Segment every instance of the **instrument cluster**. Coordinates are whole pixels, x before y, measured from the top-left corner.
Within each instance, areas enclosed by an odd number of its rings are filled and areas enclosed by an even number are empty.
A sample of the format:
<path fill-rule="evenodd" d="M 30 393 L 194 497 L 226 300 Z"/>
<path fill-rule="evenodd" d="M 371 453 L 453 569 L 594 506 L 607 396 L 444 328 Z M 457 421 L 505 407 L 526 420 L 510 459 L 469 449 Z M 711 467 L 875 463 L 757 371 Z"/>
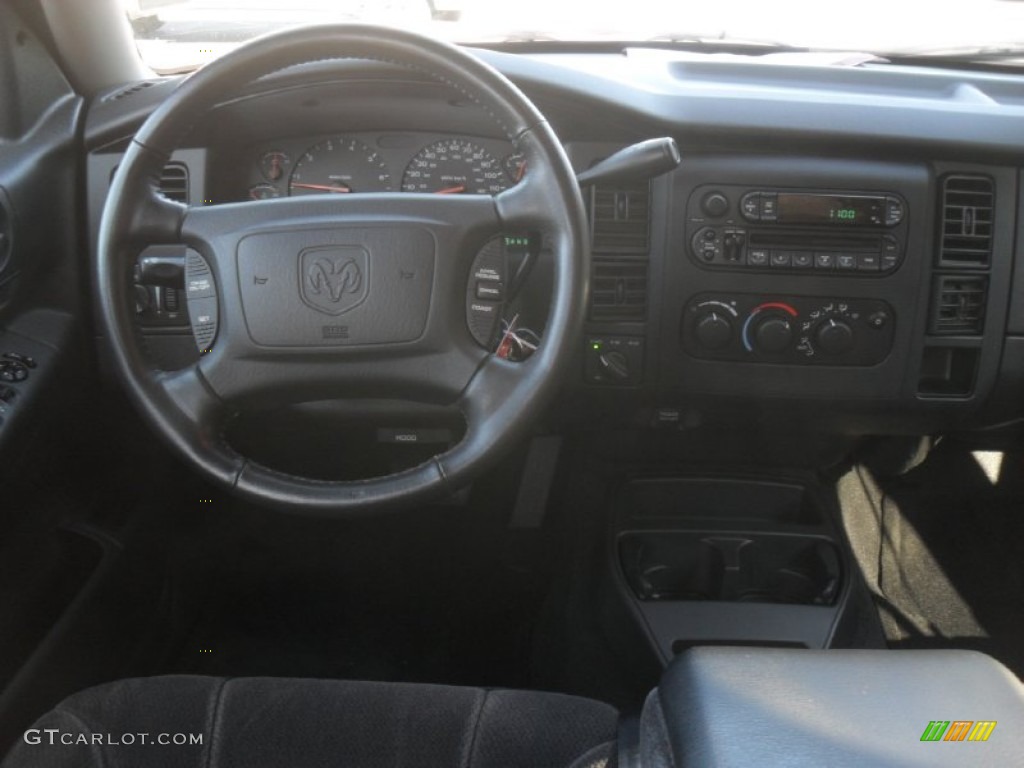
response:
<path fill-rule="evenodd" d="M 443 194 L 497 194 L 518 182 L 526 171 L 524 158 L 506 141 L 488 138 L 406 132 L 402 133 L 346 133 L 278 141 L 256 146 L 248 154 L 245 188 L 236 190 L 241 198 L 255 200 L 298 195 L 393 192 L 409 192 Z"/>

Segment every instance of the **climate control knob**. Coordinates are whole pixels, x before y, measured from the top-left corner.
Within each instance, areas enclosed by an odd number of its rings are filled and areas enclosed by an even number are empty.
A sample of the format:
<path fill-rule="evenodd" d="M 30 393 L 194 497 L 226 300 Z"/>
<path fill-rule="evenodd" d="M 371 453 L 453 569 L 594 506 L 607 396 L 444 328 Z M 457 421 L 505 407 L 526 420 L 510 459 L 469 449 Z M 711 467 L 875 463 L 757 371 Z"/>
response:
<path fill-rule="evenodd" d="M 733 325 L 721 312 L 711 311 L 701 316 L 697 321 L 694 327 L 694 333 L 697 341 L 701 347 L 711 350 L 720 349 L 729 344 L 733 335 Z"/>
<path fill-rule="evenodd" d="M 845 321 L 829 318 L 819 325 L 815 333 L 816 346 L 824 353 L 832 355 L 839 355 L 851 350 L 854 345 L 854 338 L 853 329 Z"/>
<path fill-rule="evenodd" d="M 753 337 L 753 345 L 758 351 L 773 354 L 783 352 L 792 344 L 794 334 L 792 324 L 787 317 L 779 315 L 769 315 L 755 326 Z"/>

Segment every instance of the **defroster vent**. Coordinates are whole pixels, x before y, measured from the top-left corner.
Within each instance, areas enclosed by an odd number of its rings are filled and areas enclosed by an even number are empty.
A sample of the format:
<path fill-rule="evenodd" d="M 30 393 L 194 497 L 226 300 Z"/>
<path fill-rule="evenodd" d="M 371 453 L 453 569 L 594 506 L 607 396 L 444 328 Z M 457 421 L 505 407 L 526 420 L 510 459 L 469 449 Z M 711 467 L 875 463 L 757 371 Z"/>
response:
<path fill-rule="evenodd" d="M 931 324 L 931 333 L 938 335 L 979 335 L 983 332 L 987 291 L 987 278 L 978 276 L 939 275 L 936 280 L 933 301 Z"/>
<path fill-rule="evenodd" d="M 594 260 L 591 293 L 590 320 L 610 322 L 645 322 L 647 313 L 648 281 L 647 262 Z"/>
<path fill-rule="evenodd" d="M 993 180 L 984 176 L 962 175 L 945 176 L 942 181 L 941 221 L 939 266 L 959 268 L 970 267 L 984 268 L 989 265 L 992 251 L 994 196 Z"/>

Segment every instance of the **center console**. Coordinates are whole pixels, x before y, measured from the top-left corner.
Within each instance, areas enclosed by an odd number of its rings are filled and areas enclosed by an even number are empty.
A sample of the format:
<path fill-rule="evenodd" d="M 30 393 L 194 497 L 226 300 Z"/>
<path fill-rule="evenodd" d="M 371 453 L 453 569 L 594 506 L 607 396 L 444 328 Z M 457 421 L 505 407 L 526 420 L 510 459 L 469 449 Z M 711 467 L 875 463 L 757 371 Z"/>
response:
<path fill-rule="evenodd" d="M 641 628 L 655 654 L 664 665 L 692 646 L 706 645 L 829 648 L 851 589 L 850 569 L 840 536 L 832 528 L 815 487 L 798 481 L 704 477 L 636 479 L 623 485 L 615 497 L 610 540 L 612 567 L 620 598 Z"/>

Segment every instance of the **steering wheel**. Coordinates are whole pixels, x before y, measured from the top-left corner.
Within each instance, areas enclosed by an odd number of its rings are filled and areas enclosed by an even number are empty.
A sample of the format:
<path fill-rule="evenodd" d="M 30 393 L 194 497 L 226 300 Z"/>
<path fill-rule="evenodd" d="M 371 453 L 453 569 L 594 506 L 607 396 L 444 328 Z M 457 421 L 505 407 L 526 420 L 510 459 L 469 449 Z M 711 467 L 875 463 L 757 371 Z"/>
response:
<path fill-rule="evenodd" d="M 440 497 L 464 486 L 522 436 L 558 388 L 581 332 L 589 276 L 586 216 L 574 173 L 552 129 L 523 93 L 491 67 L 458 47 L 409 32 L 360 23 L 289 29 L 243 45 L 191 75 L 141 126 L 114 176 L 101 221 L 96 275 L 103 329 L 111 343 L 116 370 L 132 400 L 160 436 L 206 476 L 246 498 L 291 511 L 326 516 L 354 514 Z M 528 169 L 520 183 L 494 196 L 387 193 L 311 196 L 191 208 L 168 200 L 157 192 L 161 170 L 188 131 L 206 112 L 257 78 L 299 64 L 342 57 L 383 62 L 428 75 L 485 108 L 526 161 Z M 280 472 L 236 453 L 223 436 L 229 415 L 243 406 L 369 396 L 458 406 L 467 424 L 462 440 L 451 449 L 403 472 L 363 480 L 331 482 Z M 542 345 L 526 362 L 512 362 L 495 356 L 478 333 L 487 302 L 473 303 L 467 291 L 479 277 L 501 279 L 500 233 L 542 232 L 553 266 L 553 296 Z M 130 299 L 131 271 L 141 249 L 152 244 L 187 245 L 186 292 L 194 333 L 212 341 L 194 365 L 174 372 L 154 371 L 145 359 Z"/>

